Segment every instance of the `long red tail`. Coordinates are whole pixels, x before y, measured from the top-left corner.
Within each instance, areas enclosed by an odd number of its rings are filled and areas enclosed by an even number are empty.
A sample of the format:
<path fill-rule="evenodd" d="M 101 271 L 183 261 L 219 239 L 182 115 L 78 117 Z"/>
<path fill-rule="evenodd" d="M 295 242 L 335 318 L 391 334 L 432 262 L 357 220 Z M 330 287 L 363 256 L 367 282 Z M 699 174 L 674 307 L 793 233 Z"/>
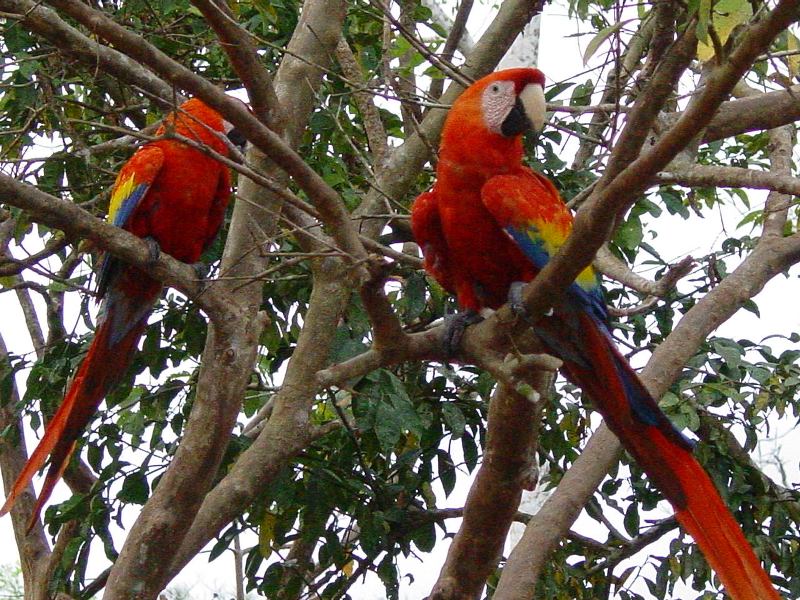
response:
<path fill-rule="evenodd" d="M 711 479 L 692 453 L 690 443 L 673 427 L 627 362 L 619 353 L 603 325 L 587 313 L 579 313 L 580 340 L 571 349 L 565 363 L 566 374 L 589 395 L 606 422 L 632 456 L 675 508 L 678 521 L 694 539 L 733 600 L 768 600 L 780 598 L 738 524 L 725 504 Z"/>
<path fill-rule="evenodd" d="M 75 375 L 61 405 L 47 426 L 44 435 L 12 487 L 0 512 L 0 517 L 10 511 L 16 500 L 31 482 L 34 475 L 45 463 L 50 455 L 50 466 L 29 523 L 34 523 L 67 465 L 76 441 L 92 418 L 106 394 L 116 385 L 130 364 L 138 341 L 147 323 L 147 319 L 162 287 L 160 282 L 152 280 L 133 268 L 121 273 L 116 286 L 110 290 L 99 318 L 99 325 L 87 354 Z"/>

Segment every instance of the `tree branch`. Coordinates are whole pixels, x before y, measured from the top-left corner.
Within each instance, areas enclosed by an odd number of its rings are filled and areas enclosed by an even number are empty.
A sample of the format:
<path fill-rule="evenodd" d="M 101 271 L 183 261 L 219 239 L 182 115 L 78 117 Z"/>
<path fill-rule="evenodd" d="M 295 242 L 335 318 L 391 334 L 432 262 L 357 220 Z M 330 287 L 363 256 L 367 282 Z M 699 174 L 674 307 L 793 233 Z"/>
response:
<path fill-rule="evenodd" d="M 282 130 L 283 112 L 276 95 L 271 76 L 261 62 L 248 32 L 238 25 L 226 3 L 218 3 L 213 0 L 192 0 L 193 4 L 201 11 L 206 19 L 213 27 L 234 69 L 239 76 L 248 94 L 252 110 L 262 123 L 278 132 Z"/>
<path fill-rule="evenodd" d="M 754 131 L 771 129 L 800 120 L 800 85 L 794 85 L 784 90 L 765 93 L 754 96 L 722 103 L 717 113 L 706 128 L 702 141 L 706 143 Z"/>
<path fill-rule="evenodd" d="M 11 511 L 12 526 L 16 545 L 19 555 L 25 590 L 31 590 L 29 597 L 35 596 L 33 590 L 47 589 L 48 580 L 48 564 L 51 553 L 40 519 L 35 521 L 32 528 L 28 529 L 36 498 L 33 484 L 29 482 L 25 493 L 21 494 Z M 12 379 L 9 398 L 0 407 L 0 428 L 9 432 L 0 438 L 0 472 L 2 476 L 4 491 L 7 495 L 23 468 L 28 457 L 22 425 L 13 409 L 21 403 L 16 382 Z M 11 366 L 5 341 L 0 334 L 0 365 L 9 370 Z"/>
<path fill-rule="evenodd" d="M 172 106 L 173 91 L 171 86 L 138 63 L 116 50 L 99 44 L 64 22 L 55 12 L 31 0 L 0 0 L 0 11 L 7 13 L 19 15 L 19 23 L 34 33 L 46 39 L 62 52 L 78 59 L 90 66 L 95 66 L 122 80 L 126 81 L 146 91 L 161 103 L 162 107 Z"/>
<path fill-rule="evenodd" d="M 445 563 L 429 597 L 430 600 L 466 600 L 479 597 L 489 575 L 496 568 L 508 530 L 516 515 L 523 489 L 530 487 L 531 474 L 535 465 L 535 448 L 543 403 L 541 397 L 546 396 L 553 381 L 553 372 L 538 371 L 527 373 L 526 382 L 532 387 L 525 394 L 504 384 L 497 385 L 489 407 L 487 438 L 482 465 L 469 492 L 463 514 L 463 522 L 450 548 Z"/>
<path fill-rule="evenodd" d="M 771 172 L 735 167 L 698 165 L 692 165 L 674 170 L 662 171 L 655 176 L 655 181 L 664 184 L 676 184 L 691 187 L 736 187 L 776 191 L 785 194 L 800 195 L 800 178 L 794 177 L 788 172 Z"/>

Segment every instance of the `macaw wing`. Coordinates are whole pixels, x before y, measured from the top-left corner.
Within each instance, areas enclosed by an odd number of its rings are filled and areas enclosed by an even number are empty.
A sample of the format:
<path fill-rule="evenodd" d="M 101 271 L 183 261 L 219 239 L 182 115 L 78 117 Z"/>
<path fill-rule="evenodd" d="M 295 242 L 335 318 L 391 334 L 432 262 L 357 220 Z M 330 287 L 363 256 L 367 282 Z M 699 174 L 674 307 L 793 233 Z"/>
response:
<path fill-rule="evenodd" d="M 219 179 L 214 198 L 209 209 L 208 220 L 202 249 L 204 253 L 210 247 L 217 235 L 225 217 L 225 212 L 231 196 L 231 179 L 230 170 L 223 165 L 219 165 Z"/>
<path fill-rule="evenodd" d="M 455 293 L 451 267 L 439 212 L 437 197 L 434 192 L 430 191 L 419 195 L 413 204 L 411 212 L 411 223 L 413 234 L 423 253 L 426 270 L 433 275 L 440 285 L 450 292 Z"/>
<path fill-rule="evenodd" d="M 547 178 L 527 169 L 523 174 L 495 176 L 486 182 L 481 191 L 482 201 L 493 217 L 537 269 L 542 269 L 564 243 L 572 228 L 572 217 L 553 184 Z M 598 275 L 590 265 L 582 271 L 568 289 L 569 296 L 603 324 L 607 322 L 607 312 Z"/>
<path fill-rule="evenodd" d="M 620 381 L 625 393 L 619 396 L 627 401 L 630 409 L 642 423 L 660 428 L 682 444 L 688 443 L 666 418 L 635 376 L 625 360 L 618 352 L 607 324 L 607 312 L 598 276 L 590 265 L 581 272 L 568 289 L 565 301 L 555 308 L 556 318 L 540 319 L 534 327 L 535 332 L 549 350 L 564 360 L 573 380 L 583 386 L 597 370 L 600 356 L 604 356 L 604 365 L 615 372 L 613 379 Z M 524 175 L 506 175 L 493 177 L 482 188 L 482 197 L 484 204 L 510 237 L 537 268 L 541 269 L 562 246 L 571 230 L 572 217 L 552 183 L 546 178 L 528 170 Z M 599 393 L 593 396 L 598 403 Z M 615 406 L 617 412 L 623 409 Z"/>
<path fill-rule="evenodd" d="M 111 195 L 109 206 L 108 220 L 117 227 L 126 228 L 130 221 L 131 217 L 143 200 L 162 167 L 164 160 L 163 152 L 159 147 L 152 145 L 147 145 L 138 150 L 121 169 L 116 179 Z M 105 295 L 117 262 L 111 255 L 106 255 L 103 260 L 98 280 L 97 294 L 100 299 Z"/>

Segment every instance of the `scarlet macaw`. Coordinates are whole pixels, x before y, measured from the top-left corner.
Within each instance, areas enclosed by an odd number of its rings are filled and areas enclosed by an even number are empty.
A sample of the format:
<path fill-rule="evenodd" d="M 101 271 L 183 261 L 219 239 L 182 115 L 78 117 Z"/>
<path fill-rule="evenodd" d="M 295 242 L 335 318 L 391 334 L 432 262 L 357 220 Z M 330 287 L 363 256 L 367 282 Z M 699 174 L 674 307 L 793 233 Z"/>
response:
<path fill-rule="evenodd" d="M 110 200 L 109 219 L 113 224 L 149 241 L 155 257 L 160 249 L 185 263 L 195 264 L 215 237 L 222 222 L 230 194 L 230 173 L 227 167 L 208 154 L 175 139 L 161 139 L 144 144 L 124 165 L 117 176 Z M 86 355 L 76 373 L 61 405 L 46 428 L 45 434 L 18 477 L 0 510 L 0 516 L 10 511 L 18 497 L 50 456 L 50 466 L 31 519 L 32 525 L 67 465 L 77 440 L 109 391 L 116 385 L 131 363 L 138 341 L 163 287 L 160 281 L 110 255 L 105 255 L 98 282 L 98 297 L 103 299 L 94 338 Z M 201 143 L 222 155 L 228 155 L 227 144 L 219 137 L 227 128 L 220 114 L 197 99 L 190 99 L 167 117 L 156 133 L 158 137 L 170 131 Z"/>
<path fill-rule="evenodd" d="M 550 180 L 522 165 L 522 133 L 531 127 L 540 131 L 545 120 L 544 77 L 538 69 L 518 68 L 493 73 L 467 88 L 451 108 L 443 129 L 434 188 L 418 196 L 412 208 L 412 229 L 424 255 L 425 269 L 469 311 L 499 307 L 518 291 L 518 282 L 529 282 L 564 243 L 572 227 L 572 216 Z M 582 388 L 591 398 L 608 425 L 674 507 L 680 524 L 690 533 L 734 600 L 759 600 L 779 598 L 768 577 L 706 472 L 693 456 L 690 442 L 675 429 L 613 343 L 598 277 L 591 266 L 582 271 L 551 314 L 538 318 L 532 326 L 546 349 L 563 360 L 565 376 Z"/>

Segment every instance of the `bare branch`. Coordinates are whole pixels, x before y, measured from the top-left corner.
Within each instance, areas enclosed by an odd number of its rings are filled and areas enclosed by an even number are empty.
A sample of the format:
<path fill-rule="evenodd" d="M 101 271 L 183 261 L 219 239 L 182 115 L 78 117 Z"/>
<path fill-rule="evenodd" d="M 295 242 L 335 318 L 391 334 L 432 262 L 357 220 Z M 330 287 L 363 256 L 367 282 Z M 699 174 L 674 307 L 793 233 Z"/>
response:
<path fill-rule="evenodd" d="M 387 264 L 379 259 L 371 261 L 370 268 L 371 278 L 362 285 L 360 293 L 363 304 L 372 324 L 375 347 L 383 353 L 387 353 L 396 348 L 404 347 L 406 335 L 396 314 L 383 289 L 386 277 L 386 270 Z"/>
<path fill-rule="evenodd" d="M 639 67 L 648 43 L 653 33 L 656 18 L 652 16 L 643 22 L 639 29 L 632 37 L 620 61 L 616 61 L 607 77 L 604 89 L 599 103 L 618 107 L 622 98 L 625 86 Z M 610 115 L 617 111 L 610 112 L 597 111 L 592 116 L 587 133 L 587 138 L 601 138 L 604 131 L 610 123 Z M 576 170 L 584 169 L 596 145 L 584 141 L 580 145 L 572 164 L 572 168 Z M 665 6 L 672 3 L 661 3 Z"/>
<path fill-rule="evenodd" d="M 51 552 L 41 523 L 38 519 L 29 530 L 28 525 L 35 503 L 35 493 L 32 483 L 28 484 L 26 492 L 21 495 L 11 511 L 12 524 L 16 546 L 18 550 L 25 590 L 39 590 L 46 589 L 48 581 L 48 562 Z M 21 403 L 16 382 L 12 382 L 8 402 L 0 407 L 0 426 L 4 430 L 8 429 L 8 434 L 0 437 L 0 467 L 5 493 L 8 493 L 25 465 L 28 456 L 25 443 L 23 427 L 13 409 Z M 0 362 L 6 369 L 11 366 L 5 341 L 0 334 Z"/>
<path fill-rule="evenodd" d="M 248 32 L 239 26 L 227 5 L 210 0 L 192 0 L 193 4 L 198 8 L 213 27 L 234 69 L 239 76 L 248 94 L 253 112 L 265 124 L 277 132 L 282 130 L 283 111 L 280 106 L 273 86 L 272 77 L 261 62 Z"/>
<path fill-rule="evenodd" d="M 388 151 L 386 131 L 381 120 L 379 111 L 373 101 L 372 95 L 363 91 L 354 90 L 353 94 L 357 106 L 362 116 L 369 146 L 374 158 L 374 166 L 379 167 L 384 163 Z M 346 39 L 342 37 L 337 46 L 336 53 L 338 61 L 346 78 L 362 89 L 366 86 L 362 71 Z"/>
<path fill-rule="evenodd" d="M 800 178 L 794 177 L 786 171 L 778 172 L 759 171 L 745 168 L 720 166 L 692 165 L 674 170 L 662 171 L 655 176 L 655 181 L 664 184 L 676 184 L 691 187 L 736 187 L 769 190 L 792 195 L 800 195 Z"/>
<path fill-rule="evenodd" d="M 22 209 L 29 213 L 33 220 L 64 231 L 71 237 L 91 239 L 100 248 L 109 252 L 196 299 L 198 303 L 212 318 L 227 313 L 231 304 L 212 288 L 205 289 L 192 268 L 163 253 L 157 260 L 152 260 L 147 244 L 139 238 L 128 232 L 98 219 L 76 205 L 51 196 L 31 186 L 0 173 L 0 196 L 4 202 Z"/>
<path fill-rule="evenodd" d="M 800 85 L 794 85 L 784 90 L 766 93 L 731 101 L 725 102 L 721 105 L 719 110 L 706 129 L 702 141 L 707 143 L 736 135 L 754 131 L 771 129 L 797 121 L 800 117 Z"/>
<path fill-rule="evenodd" d="M 769 193 L 764 210 L 765 216 L 763 236 L 783 237 L 789 209 L 794 203 L 792 196 L 800 195 L 800 179 L 792 178 L 796 183 L 795 191 L 789 192 L 775 188 Z M 792 168 L 792 153 L 795 128 L 788 126 L 774 129 L 769 131 L 770 141 L 769 151 L 771 174 L 778 176 L 790 177 Z"/>
<path fill-rule="evenodd" d="M 441 58 L 451 64 L 456 48 L 460 45 L 466 31 L 466 25 L 473 6 L 473 0 L 461 0 L 458 7 L 456 14 L 441 53 Z M 431 100 L 435 102 L 441 97 L 444 86 L 444 79 L 439 78 L 432 81 L 428 94 Z"/>
<path fill-rule="evenodd" d="M 650 280 L 635 273 L 625 264 L 610 252 L 607 246 L 602 246 L 598 252 L 593 265 L 601 272 L 608 277 L 630 288 L 654 298 L 662 297 L 666 295 L 674 288 L 678 281 L 689 273 L 694 263 L 692 257 L 685 257 L 670 267 L 662 277 L 656 280 Z"/>
<path fill-rule="evenodd" d="M 493 395 L 489 409 L 487 438 L 482 465 L 471 488 L 465 505 L 462 524 L 451 546 L 445 563 L 429 598 L 433 600 L 465 600 L 479 597 L 488 576 L 496 568 L 508 530 L 515 517 L 523 489 L 532 487 L 530 482 L 535 466 L 535 453 L 542 402 L 540 398 L 547 395 L 553 380 L 553 371 L 527 372 L 526 382 L 530 387 L 526 394 L 504 384 L 498 385 Z"/>

